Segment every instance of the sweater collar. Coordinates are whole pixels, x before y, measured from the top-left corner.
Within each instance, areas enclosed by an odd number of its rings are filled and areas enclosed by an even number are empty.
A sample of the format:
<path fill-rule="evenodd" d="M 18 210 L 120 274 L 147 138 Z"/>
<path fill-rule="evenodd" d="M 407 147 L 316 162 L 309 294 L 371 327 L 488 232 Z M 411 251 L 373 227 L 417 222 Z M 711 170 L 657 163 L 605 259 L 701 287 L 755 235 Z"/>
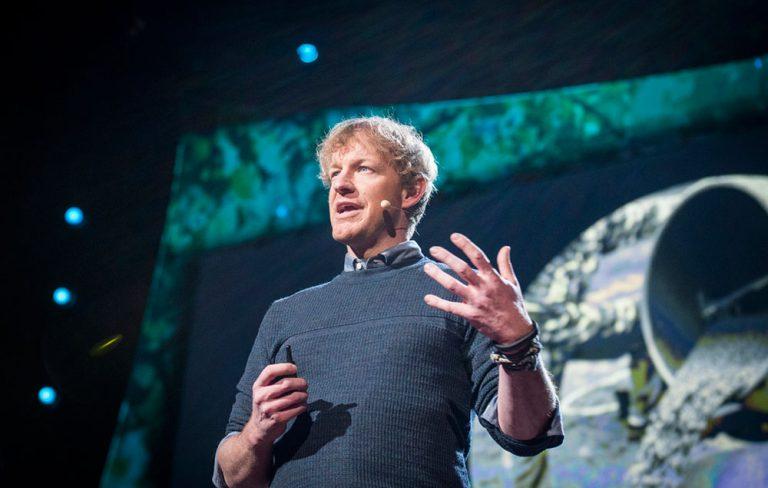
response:
<path fill-rule="evenodd" d="M 345 256 L 344 265 L 344 272 L 356 271 L 381 267 L 396 267 L 406 261 L 422 259 L 423 255 L 420 246 L 412 239 L 400 243 L 385 250 L 375 256 L 373 256 L 366 260 L 358 258 L 348 252 Z"/>

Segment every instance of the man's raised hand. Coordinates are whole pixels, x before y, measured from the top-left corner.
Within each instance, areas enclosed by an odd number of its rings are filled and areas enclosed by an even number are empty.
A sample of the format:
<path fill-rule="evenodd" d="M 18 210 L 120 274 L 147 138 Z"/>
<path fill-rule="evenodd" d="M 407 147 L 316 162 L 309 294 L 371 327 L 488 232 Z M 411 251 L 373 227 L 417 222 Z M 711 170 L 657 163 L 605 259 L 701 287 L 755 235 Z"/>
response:
<path fill-rule="evenodd" d="M 532 331 L 533 323 L 525 309 L 523 295 L 511 264 L 509 246 L 502 247 L 497 255 L 498 269 L 494 269 L 484 252 L 466 236 L 458 233 L 453 233 L 450 240 L 466 255 L 476 268 L 474 269 L 465 261 L 443 247 L 435 246 L 429 250 L 435 259 L 448 265 L 465 283 L 461 282 L 431 263 L 424 266 L 424 271 L 450 292 L 461 298 L 461 303 L 443 299 L 432 294 L 425 295 L 424 300 L 428 305 L 466 318 L 472 326 L 497 343 L 512 342 Z"/>

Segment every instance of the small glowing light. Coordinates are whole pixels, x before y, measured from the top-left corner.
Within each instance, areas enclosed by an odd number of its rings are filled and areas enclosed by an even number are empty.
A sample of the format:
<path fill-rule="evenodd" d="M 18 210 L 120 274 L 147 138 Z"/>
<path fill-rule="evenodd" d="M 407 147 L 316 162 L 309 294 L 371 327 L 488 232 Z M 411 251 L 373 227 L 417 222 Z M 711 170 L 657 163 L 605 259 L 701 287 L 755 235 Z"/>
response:
<path fill-rule="evenodd" d="M 286 205 L 282 204 L 281 204 L 275 209 L 275 213 L 278 218 L 283 219 L 287 217 L 289 213 L 289 211 Z"/>
<path fill-rule="evenodd" d="M 113 349 L 121 342 L 123 338 L 123 334 L 118 334 L 98 343 L 92 347 L 90 351 L 90 355 L 94 357 L 101 356 L 107 353 Z"/>
<path fill-rule="evenodd" d="M 54 302 L 58 305 L 63 306 L 67 305 L 71 303 L 73 298 L 70 290 L 64 287 L 59 287 L 54 290 L 53 294 L 53 298 Z"/>
<path fill-rule="evenodd" d="M 55 389 L 49 386 L 44 386 L 39 390 L 38 395 L 39 402 L 45 405 L 51 405 L 55 402 L 57 398 L 57 394 Z"/>
<path fill-rule="evenodd" d="M 69 225 L 74 226 L 78 226 L 83 223 L 84 217 L 82 210 L 78 207 L 71 207 L 66 210 L 65 215 L 65 220 Z"/>
<path fill-rule="evenodd" d="M 312 44 L 305 43 L 300 45 L 297 49 L 297 53 L 301 61 L 305 63 L 311 63 L 317 60 L 319 56 L 317 48 Z"/>
<path fill-rule="evenodd" d="M 754 63 L 755 68 L 757 69 L 761 69 L 763 65 L 763 62 L 761 58 L 755 58 Z"/>

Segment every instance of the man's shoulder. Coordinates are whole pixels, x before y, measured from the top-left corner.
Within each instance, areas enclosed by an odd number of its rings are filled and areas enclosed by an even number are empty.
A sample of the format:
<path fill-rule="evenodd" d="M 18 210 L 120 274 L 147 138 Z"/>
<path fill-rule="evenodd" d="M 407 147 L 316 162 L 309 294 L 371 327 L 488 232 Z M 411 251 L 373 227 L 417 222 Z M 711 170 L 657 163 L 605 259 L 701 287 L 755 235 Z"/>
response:
<path fill-rule="evenodd" d="M 273 302 L 273 306 L 283 307 L 291 305 L 298 300 L 304 300 L 313 295 L 320 294 L 326 291 L 327 286 L 332 282 L 330 281 L 329 281 L 302 289 L 290 295 L 278 299 Z"/>

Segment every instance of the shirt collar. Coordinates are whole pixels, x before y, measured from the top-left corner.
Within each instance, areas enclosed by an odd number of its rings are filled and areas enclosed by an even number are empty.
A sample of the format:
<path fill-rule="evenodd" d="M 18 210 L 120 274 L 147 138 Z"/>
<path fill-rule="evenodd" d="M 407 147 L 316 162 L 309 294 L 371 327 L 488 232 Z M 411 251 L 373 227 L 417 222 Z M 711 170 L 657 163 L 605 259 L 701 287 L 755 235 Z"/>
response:
<path fill-rule="evenodd" d="M 348 252 L 345 256 L 344 263 L 344 272 L 388 266 L 393 266 L 401 262 L 408 260 L 414 256 L 423 257 L 420 246 L 412 239 L 400 243 L 385 250 L 378 254 L 367 259 L 360 259 Z"/>

